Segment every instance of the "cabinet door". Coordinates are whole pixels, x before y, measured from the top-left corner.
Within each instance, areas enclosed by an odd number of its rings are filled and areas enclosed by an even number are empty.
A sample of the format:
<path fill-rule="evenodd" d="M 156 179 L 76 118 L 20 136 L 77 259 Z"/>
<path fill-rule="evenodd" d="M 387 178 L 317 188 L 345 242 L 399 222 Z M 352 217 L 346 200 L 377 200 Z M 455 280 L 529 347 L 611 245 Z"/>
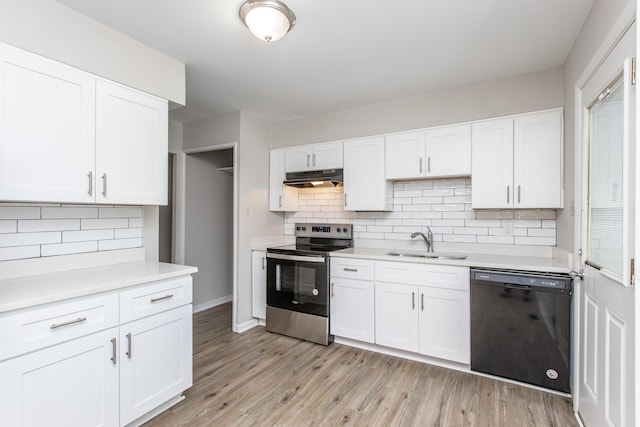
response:
<path fill-rule="evenodd" d="M 120 424 L 124 425 L 140 417 L 170 399 L 179 395 L 192 384 L 192 305 L 187 305 L 120 326 Z"/>
<path fill-rule="evenodd" d="M 472 205 L 473 209 L 482 208 L 513 208 L 513 119 L 500 119 L 476 123 L 472 124 Z"/>
<path fill-rule="evenodd" d="M 336 169 L 343 168 L 343 142 L 333 142 L 331 143 L 314 144 L 312 147 L 312 164 L 311 169 L 315 170 Z"/>
<path fill-rule="evenodd" d="M 344 210 L 349 211 L 393 211 L 393 183 L 385 180 L 385 158 L 384 137 L 372 137 L 348 141 L 344 142 Z"/>
<path fill-rule="evenodd" d="M 168 149 L 168 109 L 167 102 L 131 89 L 99 80 L 96 89 L 97 102 L 96 119 L 96 169 L 97 203 L 143 204 L 162 205 L 167 204 L 167 192 L 168 166 L 166 161 Z"/>
<path fill-rule="evenodd" d="M 0 200 L 11 201 L 94 202 L 95 130 L 94 106 L 95 102 L 95 81 L 94 77 L 61 64 L 0 43 Z"/>
<path fill-rule="evenodd" d="M 386 179 L 403 179 L 424 177 L 426 169 L 425 146 L 425 131 L 415 131 L 389 135 L 385 137 L 386 163 Z"/>
<path fill-rule="evenodd" d="M 298 189 L 294 187 L 284 185 L 283 182 L 285 178 L 285 149 L 273 149 L 270 153 L 270 175 L 269 198 L 269 209 L 272 211 L 298 211 Z"/>
<path fill-rule="evenodd" d="M 419 296 L 417 286 L 380 282 L 375 282 L 375 336 L 377 344 L 404 350 L 415 352 L 419 351 L 419 313 L 417 305 Z"/>
<path fill-rule="evenodd" d="M 266 251 L 252 251 L 252 313 L 253 317 L 261 319 L 266 319 Z"/>
<path fill-rule="evenodd" d="M 431 356 L 462 363 L 470 363 L 470 346 L 469 293 L 464 291 L 438 288 L 420 287 L 420 318 L 419 322 L 420 340 L 420 353 Z"/>
<path fill-rule="evenodd" d="M 514 208 L 563 208 L 562 179 L 563 157 L 562 130 L 562 110 L 553 110 L 521 116 L 514 118 Z"/>
<path fill-rule="evenodd" d="M 305 145 L 285 149 L 285 172 L 293 172 L 311 170 L 312 166 L 312 149 L 311 145 Z"/>
<path fill-rule="evenodd" d="M 115 360 L 114 344 L 117 337 L 117 328 L 108 330 L 51 347 L 0 363 L 0 377 L 2 381 L 0 388 L 0 412 L 2 416 L 2 425 L 27 427 L 36 426 L 66 426 L 70 427 L 103 426 L 119 426 L 118 413 L 119 409 L 118 396 L 118 365 L 121 360 Z"/>
<path fill-rule="evenodd" d="M 461 176 L 471 174 L 471 124 L 462 125 L 439 127 L 426 130 L 426 177 L 432 177 Z"/>
<path fill-rule="evenodd" d="M 344 279 L 345 278 L 332 278 L 331 283 L 331 291 L 330 314 L 331 334 L 342 337 L 354 339 L 365 342 L 373 343 L 375 338 L 374 329 L 375 320 L 374 315 L 375 308 L 374 301 L 374 283 L 371 281 Z"/>

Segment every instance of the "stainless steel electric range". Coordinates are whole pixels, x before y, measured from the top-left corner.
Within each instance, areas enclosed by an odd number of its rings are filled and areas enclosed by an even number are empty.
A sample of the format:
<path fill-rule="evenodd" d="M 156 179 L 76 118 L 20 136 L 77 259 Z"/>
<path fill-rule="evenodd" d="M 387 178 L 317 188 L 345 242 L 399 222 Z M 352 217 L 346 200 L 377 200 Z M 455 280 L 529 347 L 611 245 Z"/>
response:
<path fill-rule="evenodd" d="M 266 330 L 325 345 L 333 341 L 329 327 L 329 306 L 330 302 L 329 287 L 329 253 L 338 250 L 353 247 L 352 228 L 351 224 L 321 224 L 297 223 L 295 227 L 296 245 L 267 248 L 267 295 Z"/>

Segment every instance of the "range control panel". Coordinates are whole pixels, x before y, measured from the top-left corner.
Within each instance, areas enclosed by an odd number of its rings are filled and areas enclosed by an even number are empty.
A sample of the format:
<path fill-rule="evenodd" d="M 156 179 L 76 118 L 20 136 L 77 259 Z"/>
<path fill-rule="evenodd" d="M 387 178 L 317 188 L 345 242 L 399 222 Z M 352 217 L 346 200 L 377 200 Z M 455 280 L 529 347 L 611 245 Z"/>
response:
<path fill-rule="evenodd" d="M 295 223 L 295 233 L 296 237 L 316 237 L 329 238 L 352 239 L 352 224 L 327 224 L 305 223 Z"/>

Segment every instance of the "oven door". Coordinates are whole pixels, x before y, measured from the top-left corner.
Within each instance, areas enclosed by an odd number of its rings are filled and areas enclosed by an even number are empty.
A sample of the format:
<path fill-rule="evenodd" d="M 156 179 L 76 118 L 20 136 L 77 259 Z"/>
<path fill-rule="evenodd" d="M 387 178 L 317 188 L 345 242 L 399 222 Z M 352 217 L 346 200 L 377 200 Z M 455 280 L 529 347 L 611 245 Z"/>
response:
<path fill-rule="evenodd" d="M 328 283 L 328 261 L 325 255 L 293 255 L 267 252 L 267 305 L 274 307 L 327 317 L 329 312 Z"/>

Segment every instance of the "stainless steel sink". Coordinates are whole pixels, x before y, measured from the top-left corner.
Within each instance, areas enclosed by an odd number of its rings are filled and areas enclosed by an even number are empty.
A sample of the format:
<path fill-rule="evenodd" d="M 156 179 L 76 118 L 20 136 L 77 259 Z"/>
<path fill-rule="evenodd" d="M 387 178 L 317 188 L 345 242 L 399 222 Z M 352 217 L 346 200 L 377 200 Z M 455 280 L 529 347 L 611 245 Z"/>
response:
<path fill-rule="evenodd" d="M 387 255 L 403 257 L 410 257 L 430 259 L 441 259 L 462 260 L 467 258 L 467 255 L 449 254 L 423 253 L 411 252 L 403 252 L 393 251 L 387 253 Z"/>

